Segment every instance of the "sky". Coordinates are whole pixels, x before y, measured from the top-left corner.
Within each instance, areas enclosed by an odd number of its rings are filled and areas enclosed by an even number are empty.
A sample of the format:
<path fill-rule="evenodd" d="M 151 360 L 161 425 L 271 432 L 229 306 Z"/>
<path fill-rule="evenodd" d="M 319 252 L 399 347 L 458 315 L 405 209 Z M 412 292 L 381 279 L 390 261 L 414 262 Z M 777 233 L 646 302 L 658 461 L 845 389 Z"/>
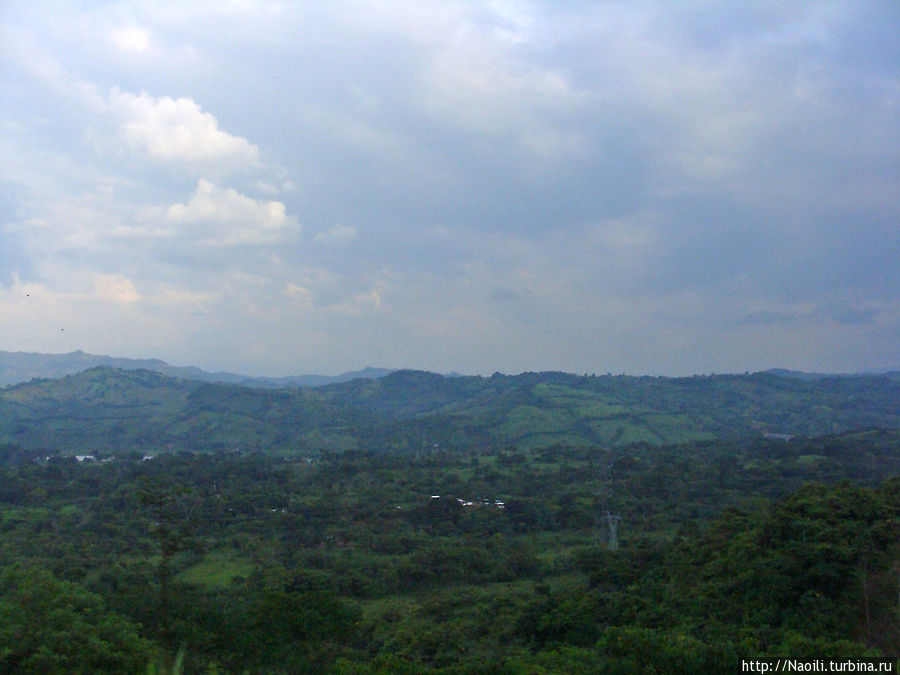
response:
<path fill-rule="evenodd" d="M 890 0 L 714 2 L 548 0 L 544 2 L 438 0 L 60 2 L 3 0 L 0 9 L 0 350 L 57 353 L 79 350 L 257 375 L 334 374 L 369 366 L 480 374 L 543 371 L 677 375 L 754 371 L 777 366 L 824 373 L 900 367 L 900 4 Z"/>

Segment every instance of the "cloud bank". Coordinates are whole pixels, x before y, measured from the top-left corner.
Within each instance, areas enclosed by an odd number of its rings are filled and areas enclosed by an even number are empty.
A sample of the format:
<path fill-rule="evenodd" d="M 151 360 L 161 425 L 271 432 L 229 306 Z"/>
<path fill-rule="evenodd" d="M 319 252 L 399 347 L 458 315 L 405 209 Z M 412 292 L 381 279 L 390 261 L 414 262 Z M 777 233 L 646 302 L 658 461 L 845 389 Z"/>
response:
<path fill-rule="evenodd" d="M 262 374 L 345 371 L 370 364 L 461 372 L 545 370 L 679 374 L 786 367 L 820 371 L 847 371 L 900 366 L 900 167 L 900 9 L 884 1 L 766 3 L 724 7 L 719 3 L 430 2 L 184 3 L 135 1 L 104 3 L 6 3 L 0 11 L 0 42 L 6 75 L 0 82 L 0 147 L 7 162 L 0 190 L 0 326 L 0 348 L 43 351 L 80 349 Z"/>

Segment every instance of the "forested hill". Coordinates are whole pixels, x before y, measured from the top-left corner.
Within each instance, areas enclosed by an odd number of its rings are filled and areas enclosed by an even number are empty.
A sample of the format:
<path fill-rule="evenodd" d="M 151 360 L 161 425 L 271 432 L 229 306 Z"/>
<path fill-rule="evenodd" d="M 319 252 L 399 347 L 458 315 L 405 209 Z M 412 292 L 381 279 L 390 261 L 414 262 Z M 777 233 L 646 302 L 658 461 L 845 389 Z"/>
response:
<path fill-rule="evenodd" d="M 319 386 L 336 382 L 343 382 L 358 378 L 377 378 L 389 373 L 394 369 L 367 368 L 334 376 L 306 375 L 275 377 L 255 377 L 220 371 L 209 372 L 193 366 L 183 367 L 173 366 L 159 359 L 133 359 L 91 354 L 79 350 L 65 354 L 49 354 L 30 352 L 16 352 L 0 351 L 0 387 L 26 382 L 33 379 L 57 378 L 82 372 L 91 368 L 104 366 L 124 370 L 149 370 L 173 377 L 209 382 L 235 384 L 257 388 L 274 388 L 304 386 Z"/>
<path fill-rule="evenodd" d="M 123 370 L 101 367 L 57 379 L 34 381 L 0 390 L 0 441 L 16 443 L 25 448 L 84 454 L 135 451 L 153 453 L 161 451 L 255 449 L 287 454 L 362 449 L 419 451 L 435 448 L 600 446 L 615 447 L 641 442 L 657 445 L 717 439 L 751 438 L 769 435 L 816 436 L 869 428 L 900 429 L 900 383 L 895 375 L 847 376 L 803 379 L 766 373 L 675 378 L 576 375 L 552 372 L 484 377 L 448 377 L 420 371 L 398 371 L 379 379 L 362 379 L 315 388 L 261 389 L 175 378 L 146 370 Z"/>

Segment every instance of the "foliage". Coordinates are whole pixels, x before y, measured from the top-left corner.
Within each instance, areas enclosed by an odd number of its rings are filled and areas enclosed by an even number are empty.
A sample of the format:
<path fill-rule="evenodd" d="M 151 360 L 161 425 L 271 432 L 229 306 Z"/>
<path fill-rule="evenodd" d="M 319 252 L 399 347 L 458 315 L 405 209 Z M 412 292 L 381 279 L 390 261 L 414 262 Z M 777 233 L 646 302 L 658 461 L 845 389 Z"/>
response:
<path fill-rule="evenodd" d="M 859 376 L 801 379 L 768 373 L 682 378 L 571 375 L 563 373 L 524 373 L 516 376 L 448 377 L 417 371 L 397 371 L 379 379 L 361 379 L 315 388 L 263 389 L 174 378 L 152 371 L 99 367 L 55 380 L 37 380 L 0 390 L 0 440 L 33 450 L 44 449 L 80 454 L 138 452 L 262 450 L 278 454 L 337 452 L 346 450 L 428 452 L 436 447 L 457 451 L 475 447 L 537 449 L 559 446 L 575 448 L 599 445 L 612 448 L 641 443 L 656 446 L 714 440 L 745 441 L 773 433 L 777 435 L 818 436 L 874 428 L 900 429 L 900 380 L 891 376 Z"/>
<path fill-rule="evenodd" d="M 75 584 L 59 580 L 46 571 L 22 566 L 11 566 L 0 574 L 0 671 L 7 673 L 107 673 L 138 672 L 151 653 L 151 644 L 139 636 L 137 627 L 126 618 L 107 609 L 100 597 Z"/>
<path fill-rule="evenodd" d="M 119 454 L 104 463 L 33 452 L 14 445 L 0 447 L 0 565 L 3 569 L 0 672 L 109 672 L 256 673 L 299 672 L 388 673 L 728 672 L 748 656 L 857 656 L 897 652 L 900 479 L 883 480 L 900 459 L 900 433 L 875 430 L 814 439 L 706 441 L 677 445 L 443 448 L 422 452 L 352 450 L 281 456 L 259 452 Z M 618 552 L 607 550 L 607 512 L 620 516 Z"/>

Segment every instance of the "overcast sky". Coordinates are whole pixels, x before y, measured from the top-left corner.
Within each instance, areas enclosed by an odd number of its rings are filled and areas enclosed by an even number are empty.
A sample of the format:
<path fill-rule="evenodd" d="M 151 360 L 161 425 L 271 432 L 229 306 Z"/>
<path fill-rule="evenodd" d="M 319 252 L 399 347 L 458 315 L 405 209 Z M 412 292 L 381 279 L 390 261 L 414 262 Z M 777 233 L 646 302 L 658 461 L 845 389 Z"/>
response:
<path fill-rule="evenodd" d="M 4 0 L 0 13 L 0 350 L 54 352 L 78 350 L 265 375 L 342 372 L 370 365 L 485 374 L 531 370 L 678 375 L 785 367 L 837 373 L 900 366 L 900 3 L 889 0 L 731 2 L 465 1 L 227 2 L 56 2 Z"/>

